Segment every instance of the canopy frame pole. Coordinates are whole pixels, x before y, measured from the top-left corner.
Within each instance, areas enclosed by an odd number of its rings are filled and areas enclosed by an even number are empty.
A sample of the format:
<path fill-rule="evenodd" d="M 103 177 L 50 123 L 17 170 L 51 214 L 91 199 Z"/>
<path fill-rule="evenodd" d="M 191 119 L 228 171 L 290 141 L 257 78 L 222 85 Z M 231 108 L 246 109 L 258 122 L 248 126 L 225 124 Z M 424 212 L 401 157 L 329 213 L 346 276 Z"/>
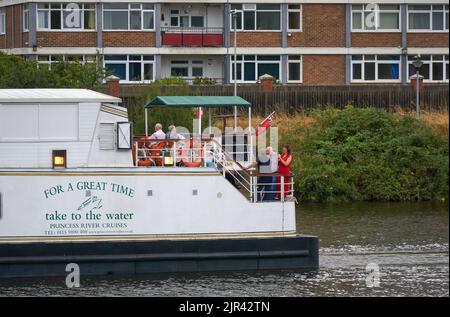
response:
<path fill-rule="evenodd" d="M 234 36 L 234 86 L 234 96 L 237 96 L 237 11 L 234 10 L 232 13 L 233 20 Z M 233 110 L 234 114 L 234 130 L 236 133 L 237 129 L 237 106 L 235 105 Z"/>
<path fill-rule="evenodd" d="M 208 113 L 209 119 L 208 117 L 209 123 L 209 134 L 211 135 L 212 130 L 211 123 L 212 119 L 211 108 L 212 107 L 208 108 Z"/>
<path fill-rule="evenodd" d="M 147 138 L 148 136 L 148 108 L 145 108 L 145 134 Z"/>
<path fill-rule="evenodd" d="M 201 141 L 202 137 L 202 107 L 199 107 L 198 110 L 199 115 L 198 116 L 199 124 L 198 122 L 199 130 L 199 136 Z"/>
<path fill-rule="evenodd" d="M 247 140 L 247 143 L 250 148 L 248 151 L 249 155 L 248 160 L 249 162 L 253 162 L 253 146 L 252 127 L 251 121 L 252 117 L 252 109 L 250 106 L 248 109 L 248 136 L 249 140 Z"/>

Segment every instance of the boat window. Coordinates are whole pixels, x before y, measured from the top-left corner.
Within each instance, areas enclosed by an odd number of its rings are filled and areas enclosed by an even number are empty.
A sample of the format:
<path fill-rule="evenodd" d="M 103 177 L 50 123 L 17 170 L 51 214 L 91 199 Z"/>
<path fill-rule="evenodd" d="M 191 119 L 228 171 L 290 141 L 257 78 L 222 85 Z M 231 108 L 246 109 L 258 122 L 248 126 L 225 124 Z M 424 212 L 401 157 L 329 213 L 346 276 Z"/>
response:
<path fill-rule="evenodd" d="M 115 148 L 115 124 L 113 123 L 100 123 L 99 130 L 99 146 L 100 150 L 114 150 Z"/>

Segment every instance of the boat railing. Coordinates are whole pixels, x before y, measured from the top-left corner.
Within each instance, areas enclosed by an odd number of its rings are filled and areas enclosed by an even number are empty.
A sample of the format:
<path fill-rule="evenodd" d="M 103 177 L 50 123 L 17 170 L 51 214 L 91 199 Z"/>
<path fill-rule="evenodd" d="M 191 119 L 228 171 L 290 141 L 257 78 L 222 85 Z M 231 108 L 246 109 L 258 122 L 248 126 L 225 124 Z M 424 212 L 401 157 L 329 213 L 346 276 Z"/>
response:
<path fill-rule="evenodd" d="M 161 167 L 176 166 L 194 167 L 209 166 L 212 161 L 212 153 L 210 143 L 211 139 L 190 138 L 188 139 L 172 139 L 136 141 L 133 147 L 133 156 L 135 166 Z"/>
<path fill-rule="evenodd" d="M 245 163 L 235 160 L 235 153 L 229 153 L 215 138 L 191 138 L 187 139 L 172 139 L 156 140 L 136 141 L 133 150 L 133 154 L 136 166 L 143 166 L 154 167 L 163 166 L 206 167 L 215 168 L 251 202 L 259 202 L 295 200 L 294 195 L 294 179 L 293 174 L 287 175 L 276 173 L 269 174 L 265 173 L 257 173 L 255 169 L 249 169 L 242 164 L 250 163 L 250 160 Z M 245 152 L 241 152 L 249 158 L 251 154 Z"/>
<path fill-rule="evenodd" d="M 215 166 L 221 171 L 222 175 L 226 178 L 248 198 L 252 202 L 286 201 L 291 200 L 295 201 L 294 190 L 295 192 L 294 176 L 292 173 L 288 175 L 277 173 L 258 173 L 253 169 L 248 169 L 239 162 L 234 160 L 232 155 L 223 149 L 223 148 L 217 141 L 213 140 L 213 154 Z"/>

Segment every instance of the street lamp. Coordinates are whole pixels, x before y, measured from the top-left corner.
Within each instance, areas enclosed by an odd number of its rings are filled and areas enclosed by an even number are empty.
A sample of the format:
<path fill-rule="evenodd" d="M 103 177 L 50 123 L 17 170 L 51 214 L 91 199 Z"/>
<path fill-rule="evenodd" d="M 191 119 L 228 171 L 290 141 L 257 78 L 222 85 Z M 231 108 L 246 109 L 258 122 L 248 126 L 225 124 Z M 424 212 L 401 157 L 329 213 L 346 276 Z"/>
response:
<path fill-rule="evenodd" d="M 420 69 L 423 65 L 423 61 L 420 59 L 420 55 L 418 55 L 414 57 L 413 63 L 412 63 L 415 69 L 416 73 L 416 115 L 417 119 L 420 119 L 420 112 L 419 103 L 420 97 L 419 93 L 420 85 L 419 79 Z"/>
<path fill-rule="evenodd" d="M 233 21 L 234 39 L 234 63 L 233 67 L 234 71 L 234 96 L 237 96 L 237 24 L 238 10 L 234 9 L 230 11 L 230 13 Z M 234 129 L 236 132 L 237 128 L 237 106 L 234 106 Z"/>

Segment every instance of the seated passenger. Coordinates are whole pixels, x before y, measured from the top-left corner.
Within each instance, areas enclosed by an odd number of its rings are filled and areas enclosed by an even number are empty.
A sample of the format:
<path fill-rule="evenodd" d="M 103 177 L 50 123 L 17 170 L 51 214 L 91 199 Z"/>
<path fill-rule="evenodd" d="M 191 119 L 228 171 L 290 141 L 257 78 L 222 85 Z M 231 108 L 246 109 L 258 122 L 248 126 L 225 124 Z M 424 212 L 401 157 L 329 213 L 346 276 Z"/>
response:
<path fill-rule="evenodd" d="M 150 139 L 155 140 L 164 140 L 166 138 L 166 134 L 162 131 L 162 125 L 159 123 L 158 122 L 155 126 L 155 131 L 150 137 Z M 154 143 L 153 141 L 152 143 Z"/>
<path fill-rule="evenodd" d="M 168 131 L 166 135 L 168 139 L 179 140 L 184 140 L 185 138 L 184 136 L 178 133 L 177 132 L 176 127 L 174 125 L 170 125 L 168 128 Z"/>

